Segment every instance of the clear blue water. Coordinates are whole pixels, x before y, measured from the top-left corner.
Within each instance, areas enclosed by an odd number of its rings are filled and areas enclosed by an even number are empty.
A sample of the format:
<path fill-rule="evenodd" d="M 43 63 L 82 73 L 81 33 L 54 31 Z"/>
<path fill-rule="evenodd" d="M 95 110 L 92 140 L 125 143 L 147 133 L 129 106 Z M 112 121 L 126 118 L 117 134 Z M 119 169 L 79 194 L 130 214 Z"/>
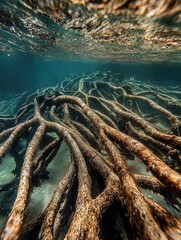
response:
<path fill-rule="evenodd" d="M 180 17 L 179 12 L 174 17 L 149 17 L 140 15 L 128 14 L 117 15 L 109 14 L 100 15 L 93 11 L 83 8 L 83 10 L 77 5 L 68 4 L 64 6 L 64 12 L 60 11 L 59 16 L 52 12 L 54 1 L 50 1 L 47 5 L 42 1 L 38 2 L 17 0 L 13 1 L 9 0 L 1 0 L 0 5 L 0 77 L 1 84 L 0 98 L 6 98 L 8 94 L 19 93 L 28 89 L 35 89 L 40 86 L 47 85 L 51 85 L 53 81 L 75 74 L 90 73 L 98 71 L 105 71 L 110 70 L 114 72 L 118 72 L 130 77 L 135 77 L 141 80 L 154 82 L 180 84 L 181 66 L 181 61 L 180 54 L 181 50 L 180 43 Z"/>
<path fill-rule="evenodd" d="M 127 63 L 118 63 L 95 61 L 87 62 L 89 61 L 70 61 L 62 59 L 58 59 L 54 60 L 49 58 L 35 56 L 27 54 L 18 54 L 20 53 L 13 54 L 1 52 L 0 55 L 0 62 L 1 66 L 0 71 L 0 79 L 1 83 L 0 94 L 0 100 L 6 99 L 13 94 L 19 93 L 30 90 L 30 89 L 34 90 L 40 87 L 54 85 L 58 79 L 62 80 L 67 77 L 70 77 L 75 74 L 92 73 L 98 71 L 111 71 L 117 73 L 121 73 L 127 77 L 133 77 L 142 81 L 150 81 L 154 83 L 166 85 L 175 84 L 181 84 L 181 66 L 179 63 L 175 64 L 167 63 L 159 63 L 145 64 L 137 62 Z"/>

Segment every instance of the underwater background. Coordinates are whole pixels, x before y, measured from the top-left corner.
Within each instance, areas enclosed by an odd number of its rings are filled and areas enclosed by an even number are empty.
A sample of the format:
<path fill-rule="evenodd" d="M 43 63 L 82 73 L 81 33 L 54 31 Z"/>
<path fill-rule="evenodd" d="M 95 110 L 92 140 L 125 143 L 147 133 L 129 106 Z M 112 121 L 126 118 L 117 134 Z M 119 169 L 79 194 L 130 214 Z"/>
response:
<path fill-rule="evenodd" d="M 130 88 L 145 92 L 151 88 L 152 93 L 157 90 L 161 93 L 162 99 L 166 90 L 171 93 L 171 97 L 168 96 L 168 100 L 175 101 L 178 107 L 174 105 L 172 113 L 180 120 L 181 116 L 181 12 L 179 1 L 169 1 L 170 5 L 162 1 L 143 1 L 96 1 L 62 0 L 64 1 L 8 0 L 0 0 L 0 122 L 12 115 L 14 119 L 17 104 L 19 99 L 27 102 L 21 96 L 33 93 L 41 94 L 42 89 L 51 89 L 56 90 L 56 86 L 60 87 L 61 83 L 68 80 L 71 85 L 66 90 L 71 92 L 71 87 L 76 89 L 81 79 L 88 79 L 93 82 L 100 78 L 101 81 L 109 82 L 109 75 L 112 82 L 117 75 L 120 81 L 114 83 L 128 85 L 128 95 Z M 27 215 L 25 221 L 25 225 L 31 220 L 37 218 L 46 208 L 58 184 L 64 177 L 70 166 L 72 156 L 67 145 L 64 140 L 52 161 L 47 167 L 48 177 L 37 186 L 31 192 L 27 206 Z M 17 166 L 14 161 L 14 153 L 9 152 L 5 157 L 0 166 L 0 232 L 4 230 L 11 209 L 16 198 L 17 190 L 16 178 L 21 172 L 15 172 Z M 159 203 L 176 216 L 181 217 L 180 200 L 171 206 L 160 195 L 148 190 L 142 190 L 145 195 Z M 132 159 L 128 159 L 128 165 L 133 173 L 152 176 L 138 158 L 135 164 Z M 16 147 L 22 162 L 24 158 L 23 152 L 26 148 L 26 139 L 22 138 Z M 154 122 L 157 130 L 160 126 L 167 134 L 171 132 L 165 121 L 158 117 L 158 122 Z M 19 239 L 38 239 L 36 226 L 30 234 L 22 233 Z M 113 237 L 110 231 L 102 233 L 102 240 L 120 239 L 118 230 Z M 61 231 L 56 239 L 62 240 L 66 235 L 70 222 Z M 5 130 L 22 122 L 16 120 L 16 124 L 5 127 L 0 125 L 0 134 Z M 140 108 L 150 117 L 152 113 L 143 104 Z M 180 164 L 171 166 L 180 174 Z M 138 239 L 134 234 L 128 236 L 127 240 Z M 27 117 L 31 119 L 31 114 L 23 117 L 22 123 Z M 15 188 L 10 185 L 15 178 Z M 4 186 L 10 183 L 7 191 Z M 106 230 L 107 219 L 103 225 Z M 55 139 L 55 134 L 51 133 L 51 137 Z M 115 212 L 116 204 L 111 211 Z M 69 221 L 73 216 L 69 214 Z M 171 159 L 166 155 L 166 160 Z M 129 108 L 129 102 L 125 106 Z M 4 145 L 2 140 L 0 147 Z M 61 96 L 63 92 L 58 92 Z M 106 216 L 109 220 L 110 215 Z M 178 208 L 174 208 L 178 204 Z"/>
<path fill-rule="evenodd" d="M 179 83 L 180 79 L 180 69 L 181 59 L 180 54 L 181 48 L 180 7 L 177 1 L 155 1 L 151 2 L 147 1 L 140 1 L 137 5 L 137 1 L 109 1 L 102 2 L 102 1 L 89 1 L 84 5 L 84 1 L 42 1 L 22 0 L 9 1 L 1 0 L 0 5 L 0 61 L 1 81 L 0 98 L 6 98 L 8 94 L 21 92 L 31 88 L 36 88 L 42 85 L 50 84 L 57 79 L 62 79 L 73 74 L 89 73 L 99 71 L 106 71 L 108 70 L 121 73 L 130 77 L 137 77 L 141 80 L 145 81 Z"/>
<path fill-rule="evenodd" d="M 1 85 L 0 92 L 0 100 L 7 99 L 14 94 L 19 93 L 30 90 L 35 90 L 40 87 L 44 87 L 54 85 L 58 81 L 75 74 L 92 73 L 98 71 L 111 71 L 114 73 L 120 73 L 129 78 L 133 77 L 142 81 L 145 82 L 149 81 L 155 83 L 163 85 L 181 84 L 181 64 L 177 63 L 174 64 L 167 62 L 141 63 L 137 62 L 123 63 L 117 63 L 106 61 L 89 61 L 73 61 L 61 59 L 53 59 L 44 57 L 40 57 L 27 54 L 9 53 L 0 52 L 0 61 L 1 65 L 0 72 Z"/>

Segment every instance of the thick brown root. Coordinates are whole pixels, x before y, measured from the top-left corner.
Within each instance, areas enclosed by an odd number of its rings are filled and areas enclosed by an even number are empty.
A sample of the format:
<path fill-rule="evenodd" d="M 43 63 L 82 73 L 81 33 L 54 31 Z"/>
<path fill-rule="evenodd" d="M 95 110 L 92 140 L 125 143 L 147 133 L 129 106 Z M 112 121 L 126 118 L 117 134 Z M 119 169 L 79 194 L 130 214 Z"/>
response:
<path fill-rule="evenodd" d="M 118 211 L 114 217 L 115 223 L 114 234 L 120 234 L 118 227 L 122 227 L 123 239 L 130 239 L 130 235 L 136 239 L 149 240 L 180 239 L 181 233 L 181 222 L 178 217 L 180 213 L 181 181 L 180 168 L 181 152 L 181 137 L 173 132 L 167 133 L 157 125 L 149 122 L 148 113 L 144 114 L 142 105 L 148 104 L 151 110 L 155 110 L 169 122 L 168 130 L 172 131 L 175 125 L 179 124 L 178 117 L 150 98 L 150 90 L 137 88 L 130 88 L 136 84 L 114 86 L 113 76 L 108 84 L 97 80 L 93 83 L 89 78 L 83 79 L 77 85 L 77 80 L 61 82 L 61 92 L 37 96 L 32 104 L 27 98 L 26 104 L 21 107 L 15 118 L 22 122 L 0 133 L 0 159 L 6 161 L 6 157 L 10 150 L 15 163 L 22 173 L 8 183 L 0 185 L 0 194 L 11 190 L 19 184 L 16 198 L 8 217 L 6 225 L 1 235 L 1 239 L 14 240 L 22 238 L 28 234 L 36 234 L 31 239 L 58 239 L 60 231 L 64 233 L 64 239 L 70 240 L 101 239 L 105 238 L 102 226 L 103 219 L 109 222 L 108 215 L 109 209 L 118 203 L 124 211 Z M 66 143 L 71 155 L 72 162 L 67 173 L 57 186 L 49 202 L 42 212 L 35 218 L 27 222 L 26 214 L 28 203 L 32 200 L 28 197 L 37 184 L 41 187 L 42 181 L 49 181 L 48 166 L 53 161 L 63 141 Z M 169 212 L 156 202 L 154 198 L 150 199 L 142 192 L 141 188 L 151 191 L 162 196 L 173 212 Z M 145 163 L 141 166 L 147 171 L 134 172 L 129 165 L 130 161 L 136 164 Z M 24 154 L 22 167 L 18 162 L 18 156 Z M 109 99 L 108 89 L 113 89 Z M 25 144 L 21 147 L 20 143 L 23 138 Z M 71 97 L 65 93 L 72 93 Z M 159 118 L 154 121 L 160 123 Z"/>

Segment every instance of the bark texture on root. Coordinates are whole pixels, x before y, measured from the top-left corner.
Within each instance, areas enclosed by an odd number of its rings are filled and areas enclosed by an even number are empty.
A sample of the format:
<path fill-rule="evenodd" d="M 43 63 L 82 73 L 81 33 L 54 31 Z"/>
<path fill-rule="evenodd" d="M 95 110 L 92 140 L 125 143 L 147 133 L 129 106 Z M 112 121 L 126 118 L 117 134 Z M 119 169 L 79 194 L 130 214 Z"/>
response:
<path fill-rule="evenodd" d="M 119 75 L 115 76 L 109 73 L 105 83 L 104 80 L 106 73 L 104 75 L 98 74 L 87 75 L 82 79 L 77 78 L 63 81 L 52 91 L 47 90 L 48 94 L 40 94 L 35 97 L 33 103 L 31 97 L 27 97 L 14 119 L 14 125 L 0 133 L 0 161 L 6 161 L 6 157 L 11 153 L 17 167 L 22 172 L 9 182 L 0 186 L 0 194 L 9 194 L 12 189 L 18 186 L 14 204 L 12 204 L 6 224 L 2 230 L 1 239 L 14 240 L 24 236 L 28 233 L 34 239 L 58 239 L 60 233 L 64 231 L 64 239 L 78 240 L 89 239 L 107 239 L 102 223 L 112 221 L 116 225 L 112 227 L 113 240 L 116 235 L 121 239 L 141 239 L 145 240 L 180 239 L 181 229 L 180 210 L 181 186 L 180 164 L 181 158 L 181 139 L 179 129 L 180 117 L 167 109 L 166 104 L 154 95 L 162 94 L 162 88 L 156 94 L 150 94 L 151 85 L 144 89 L 140 88 L 139 82 L 129 82 L 119 81 Z M 71 154 L 71 162 L 68 172 L 55 188 L 54 192 L 45 209 L 36 217 L 27 222 L 28 204 L 32 202 L 30 196 L 34 188 L 41 187 L 42 181 L 50 181 L 47 169 L 57 154 L 64 141 Z M 119 205 L 120 210 L 109 220 L 110 212 L 115 204 Z M 153 124 L 150 116 L 156 109 L 159 116 Z M 143 169 L 136 173 L 130 166 L 130 162 Z M 174 92 L 168 98 L 180 103 Z M 23 165 L 17 163 L 23 157 Z M 150 107 L 145 112 L 145 105 Z M 27 144 L 21 145 L 22 140 Z M 177 125 L 178 131 L 173 128 Z"/>

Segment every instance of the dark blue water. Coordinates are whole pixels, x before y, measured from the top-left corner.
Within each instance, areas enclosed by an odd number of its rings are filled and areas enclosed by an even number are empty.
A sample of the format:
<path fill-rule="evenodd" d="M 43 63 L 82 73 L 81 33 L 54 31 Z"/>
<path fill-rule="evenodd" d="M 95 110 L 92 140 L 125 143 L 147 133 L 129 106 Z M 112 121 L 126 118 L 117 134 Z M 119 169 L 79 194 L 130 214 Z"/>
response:
<path fill-rule="evenodd" d="M 74 61 L 59 59 L 54 60 L 49 58 L 43 57 L 39 57 L 27 54 L 18 54 L 0 53 L 0 80 L 1 84 L 0 93 L 0 100 L 6 99 L 13 94 L 19 93 L 30 90 L 35 90 L 40 87 L 44 87 L 54 85 L 57 80 L 61 81 L 62 80 L 67 77 L 70 77 L 75 74 L 92 73 L 98 71 L 110 71 L 123 74 L 126 77 L 133 77 L 144 82 L 151 81 L 151 82 L 163 85 L 181 84 L 181 64 L 161 63 L 156 62 L 151 64 L 145 64 L 137 62 L 131 63 L 116 63 L 96 61 L 78 61 Z"/>
<path fill-rule="evenodd" d="M 18 93 L 45 85 L 50 85 L 57 79 L 62 79 L 73 74 L 89 73 L 108 70 L 121 73 L 126 76 L 136 78 L 140 80 L 166 83 L 180 84 L 181 62 L 180 54 L 181 50 L 180 45 L 180 19 L 179 11 L 175 10 L 174 6 L 168 10 L 168 17 L 160 13 L 161 16 L 155 13 L 156 17 L 151 17 L 155 11 L 145 12 L 145 16 L 138 14 L 131 13 L 127 14 L 103 14 L 86 8 L 82 8 L 67 1 L 67 4 L 63 3 L 62 8 L 57 16 L 56 9 L 56 1 L 50 1 L 47 5 L 45 1 L 17 0 L 13 1 L 7 0 L 0 1 L 0 79 L 1 83 L 0 98 L 6 98 L 9 94 Z M 170 16 L 169 13 L 172 10 L 175 14 Z"/>

